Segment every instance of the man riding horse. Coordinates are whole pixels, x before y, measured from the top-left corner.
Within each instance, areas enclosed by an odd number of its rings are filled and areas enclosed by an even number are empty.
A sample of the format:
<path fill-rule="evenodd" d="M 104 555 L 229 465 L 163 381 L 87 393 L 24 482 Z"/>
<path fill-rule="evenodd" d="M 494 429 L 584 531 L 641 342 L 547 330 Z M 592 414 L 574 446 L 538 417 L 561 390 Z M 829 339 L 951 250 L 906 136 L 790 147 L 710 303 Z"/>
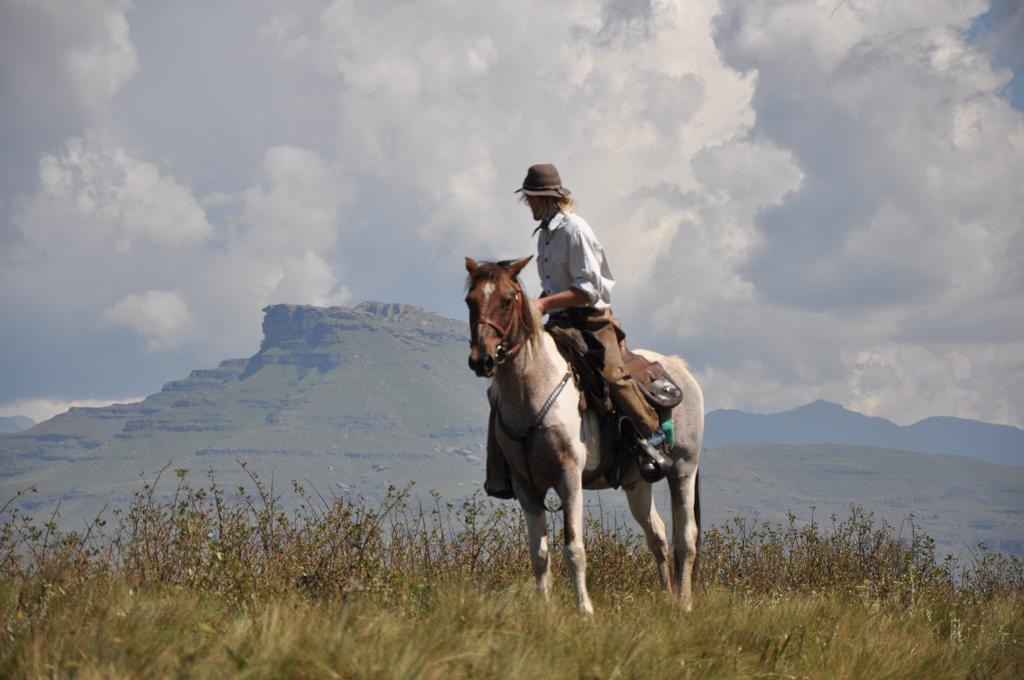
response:
<path fill-rule="evenodd" d="M 621 348 L 625 335 L 611 311 L 611 291 L 615 283 L 604 251 L 590 225 L 574 212 L 575 202 L 569 190 L 563 186 L 557 169 L 551 163 L 530 166 L 521 188 L 517 190 L 539 224 L 533 234 L 539 234 L 537 264 L 542 290 L 537 306 L 540 313 L 549 315 L 550 322 L 579 329 L 595 337 L 603 350 L 603 361 L 600 371 L 606 382 L 611 399 L 620 416 L 628 420 L 641 471 L 651 476 L 671 464 L 663 449 L 668 439 L 657 410 L 650 404 L 624 365 Z M 514 496 L 507 464 L 495 442 L 493 405 L 489 423 L 487 469 L 484 489 L 489 496 L 506 499 Z"/>

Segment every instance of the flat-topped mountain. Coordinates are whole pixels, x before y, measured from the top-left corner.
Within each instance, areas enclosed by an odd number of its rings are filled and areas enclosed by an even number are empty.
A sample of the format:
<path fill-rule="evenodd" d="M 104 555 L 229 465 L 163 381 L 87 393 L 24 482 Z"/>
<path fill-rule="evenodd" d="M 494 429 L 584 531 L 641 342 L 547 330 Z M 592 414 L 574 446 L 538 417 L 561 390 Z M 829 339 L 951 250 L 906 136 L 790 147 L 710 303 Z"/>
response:
<path fill-rule="evenodd" d="M 705 445 L 710 446 L 747 443 L 829 443 L 863 445 L 929 453 L 940 453 L 971 456 L 994 463 L 1024 465 L 1024 430 L 1015 427 L 953 417 L 930 417 L 908 426 L 901 426 L 883 418 L 864 415 L 827 401 L 818 400 L 793 410 L 770 414 L 756 414 L 735 410 L 717 410 L 707 414 Z"/>
<path fill-rule="evenodd" d="M 272 469 L 282 479 L 313 479 L 322 490 L 369 491 L 377 488 L 381 473 L 398 461 L 417 461 L 402 478 L 418 480 L 426 488 L 447 488 L 453 478 L 472 480 L 480 476 L 486 419 L 485 384 L 466 368 L 468 325 L 410 305 L 365 302 L 354 308 L 275 305 L 265 308 L 261 349 L 249 359 L 228 359 L 215 368 L 193 371 L 189 377 L 171 382 L 141 402 L 98 408 L 76 407 L 25 432 L 0 436 L 0 478 L 5 492 L 36 485 L 63 500 L 65 513 L 128 498 L 140 471 L 151 473 L 167 465 L 202 471 L 211 468 L 230 485 L 240 472 L 236 459 L 249 460 L 250 467 L 268 476 Z"/>
<path fill-rule="evenodd" d="M 395 337 L 412 350 L 424 350 L 431 347 L 437 347 L 453 341 L 466 343 L 468 336 L 468 327 L 466 323 L 444 318 L 432 312 L 410 305 L 376 302 L 363 302 L 354 309 L 339 307 L 318 307 L 299 305 L 272 305 L 264 308 L 263 339 L 259 353 L 249 362 L 265 360 L 274 355 L 331 357 L 340 364 L 352 358 L 344 349 L 345 341 L 353 331 L 383 332 Z"/>

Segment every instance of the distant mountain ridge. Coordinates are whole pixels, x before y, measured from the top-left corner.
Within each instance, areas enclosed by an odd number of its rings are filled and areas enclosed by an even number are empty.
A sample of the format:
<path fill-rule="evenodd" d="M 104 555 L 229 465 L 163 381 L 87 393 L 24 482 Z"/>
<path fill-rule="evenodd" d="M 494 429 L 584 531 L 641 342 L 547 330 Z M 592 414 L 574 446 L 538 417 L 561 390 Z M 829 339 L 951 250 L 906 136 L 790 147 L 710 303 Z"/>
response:
<path fill-rule="evenodd" d="M 0 416 L 0 433 L 12 433 L 22 431 L 30 428 L 36 424 L 34 420 L 25 416 L 16 415 L 14 416 Z"/>
<path fill-rule="evenodd" d="M 1024 465 L 1024 430 L 1015 427 L 953 417 L 929 417 L 908 426 L 901 426 L 884 418 L 864 415 L 832 402 L 818 400 L 792 410 L 773 414 L 757 414 L 731 409 L 716 410 L 706 414 L 704 446 L 759 443 L 798 444 L 821 443 L 861 445 L 928 453 L 939 453 L 970 456 L 998 464 Z"/>

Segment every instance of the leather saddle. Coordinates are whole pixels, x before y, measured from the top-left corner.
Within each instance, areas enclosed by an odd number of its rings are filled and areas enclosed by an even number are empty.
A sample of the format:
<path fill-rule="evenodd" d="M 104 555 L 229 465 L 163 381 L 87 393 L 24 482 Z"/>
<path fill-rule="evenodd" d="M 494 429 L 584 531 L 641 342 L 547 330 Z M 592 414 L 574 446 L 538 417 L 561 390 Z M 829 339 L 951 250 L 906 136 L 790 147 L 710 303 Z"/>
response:
<path fill-rule="evenodd" d="M 585 395 L 587 407 L 594 408 L 603 414 L 614 410 L 601 370 L 604 360 L 604 348 L 590 332 L 571 326 L 549 324 L 546 328 L 553 338 L 559 351 L 570 365 L 580 391 Z M 682 390 L 676 385 L 662 365 L 623 348 L 622 353 L 624 363 L 633 380 L 637 383 L 648 402 L 660 412 L 670 410 L 683 401 Z"/>
<path fill-rule="evenodd" d="M 604 362 L 604 348 L 591 332 L 572 326 L 549 322 L 546 328 L 553 338 L 559 351 L 569 364 L 581 396 L 580 410 L 593 409 L 600 417 L 605 446 L 602 458 L 605 462 L 589 476 L 590 480 L 603 476 L 613 489 L 621 485 L 630 465 L 636 458 L 630 452 L 638 436 L 631 421 L 617 414 L 601 369 Z M 651 361 L 622 347 L 624 363 L 631 376 L 638 384 L 645 397 L 663 417 L 683 400 L 682 391 L 673 381 L 660 363 Z M 585 477 L 584 487 L 590 483 Z"/>

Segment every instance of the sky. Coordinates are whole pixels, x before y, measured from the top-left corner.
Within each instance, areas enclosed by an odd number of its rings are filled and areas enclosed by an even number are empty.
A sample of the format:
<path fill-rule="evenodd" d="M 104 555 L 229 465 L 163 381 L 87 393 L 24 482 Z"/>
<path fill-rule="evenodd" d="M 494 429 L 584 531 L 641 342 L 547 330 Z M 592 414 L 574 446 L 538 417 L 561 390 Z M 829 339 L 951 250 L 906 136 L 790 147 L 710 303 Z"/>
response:
<path fill-rule="evenodd" d="M 46 418 L 71 404 L 138 399 L 188 371 L 257 352 L 265 304 L 354 305 L 364 300 L 410 303 L 463 319 L 463 257 L 506 259 L 535 253 L 530 215 L 513 194 L 531 163 L 554 162 L 608 253 L 617 282 L 612 303 L 633 345 L 683 355 L 702 383 L 707 407 L 779 412 L 821 397 L 904 424 L 938 414 L 1024 426 L 1024 4 L 1017 0 L 693 0 L 581 0 L 516 2 L 349 0 L 181 0 L 0 0 L 0 400 L 0 414 Z M 536 294 L 537 272 L 529 267 L 524 282 Z"/>

